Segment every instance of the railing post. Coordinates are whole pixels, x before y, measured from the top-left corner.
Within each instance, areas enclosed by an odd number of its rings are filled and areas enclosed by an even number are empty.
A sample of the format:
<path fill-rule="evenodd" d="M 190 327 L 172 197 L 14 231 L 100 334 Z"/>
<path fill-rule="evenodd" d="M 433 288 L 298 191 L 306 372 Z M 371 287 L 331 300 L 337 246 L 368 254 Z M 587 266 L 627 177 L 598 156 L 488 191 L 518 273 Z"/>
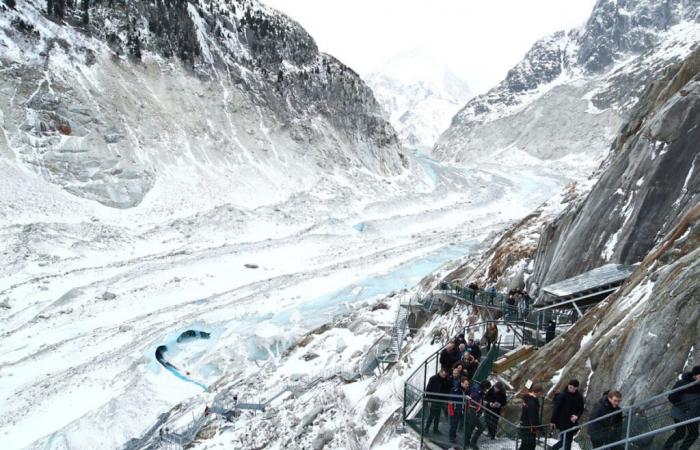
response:
<path fill-rule="evenodd" d="M 625 450 L 628 450 L 630 441 L 629 442 L 631 432 L 631 428 L 634 415 L 633 413 L 634 411 L 634 405 L 632 405 L 629 410 L 628 414 L 628 418 L 626 430 L 625 446 Z"/>
<path fill-rule="evenodd" d="M 421 395 L 423 395 L 422 400 L 421 422 L 420 437 L 420 448 L 422 449 L 424 444 L 425 414 L 426 401 L 425 400 L 424 394 Z"/>
<path fill-rule="evenodd" d="M 427 385 L 427 380 L 426 382 L 427 376 L 427 362 L 425 362 L 424 365 L 424 379 L 423 388 L 423 392 L 425 392 Z"/>
<path fill-rule="evenodd" d="M 403 411 L 403 419 L 404 425 L 406 422 L 406 418 L 407 420 L 406 414 L 408 395 L 407 397 L 408 392 L 407 385 L 408 387 L 408 383 L 404 383 L 404 392 Z"/>
<path fill-rule="evenodd" d="M 467 422 L 469 413 L 469 405 L 467 402 L 466 396 L 464 393 L 462 399 L 463 403 L 462 404 L 464 408 L 463 415 L 463 431 L 462 429 L 463 437 L 463 448 L 466 449 L 468 442 L 467 429 L 468 431 L 469 426 Z"/>

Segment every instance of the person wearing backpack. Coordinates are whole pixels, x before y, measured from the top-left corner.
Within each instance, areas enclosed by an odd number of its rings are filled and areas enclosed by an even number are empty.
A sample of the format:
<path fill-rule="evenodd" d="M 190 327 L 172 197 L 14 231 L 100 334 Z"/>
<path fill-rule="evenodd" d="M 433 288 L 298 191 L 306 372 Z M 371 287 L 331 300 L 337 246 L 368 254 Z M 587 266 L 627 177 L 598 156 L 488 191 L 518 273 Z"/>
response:
<path fill-rule="evenodd" d="M 700 416 L 700 366 L 696 366 L 689 372 L 683 373 L 680 380 L 676 382 L 673 388 L 674 390 L 687 386 L 686 388 L 669 394 L 668 399 L 672 404 L 671 415 L 675 423 L 680 423 Z M 698 421 L 684 426 L 677 427 L 672 435 L 668 438 L 664 444 L 663 449 L 668 450 L 672 449 L 675 443 L 683 439 L 681 444 L 678 450 L 688 450 L 697 439 L 699 434 L 698 427 Z"/>

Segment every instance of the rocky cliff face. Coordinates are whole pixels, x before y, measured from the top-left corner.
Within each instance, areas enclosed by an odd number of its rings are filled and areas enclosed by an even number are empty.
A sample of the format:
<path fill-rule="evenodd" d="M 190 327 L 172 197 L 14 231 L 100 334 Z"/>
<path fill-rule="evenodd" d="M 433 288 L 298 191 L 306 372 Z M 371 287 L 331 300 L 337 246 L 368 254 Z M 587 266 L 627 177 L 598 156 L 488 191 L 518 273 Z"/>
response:
<path fill-rule="evenodd" d="M 278 175 L 291 173 L 284 181 L 287 193 L 312 184 L 337 168 L 369 170 L 380 175 L 398 174 L 408 163 L 401 153 L 394 130 L 384 119 L 371 91 L 354 72 L 330 56 L 320 53 L 311 37 L 294 21 L 253 1 L 143 1 L 77 2 L 61 0 L 27 0 L 11 8 L 4 5 L 0 23 L 0 61 L 4 69 L 0 85 L 0 123 L 3 129 L 0 156 L 14 161 L 78 196 L 121 208 L 138 205 L 155 185 L 178 191 L 200 183 L 220 184 L 219 189 L 243 201 L 259 188 L 280 183 Z"/>
<path fill-rule="evenodd" d="M 451 127 L 441 136 L 433 151 L 440 159 L 457 161 L 498 159 L 506 163 L 527 161 L 534 156 L 538 160 L 570 160 L 571 173 L 586 174 L 604 156 L 624 117 L 651 81 L 658 78 L 669 64 L 683 60 L 700 38 L 700 14 L 697 4 L 683 0 L 665 2 L 646 0 L 613 1 L 601 0 L 595 6 L 589 20 L 582 28 L 554 34 L 538 41 L 519 64 L 509 71 L 505 79 L 489 92 L 473 99 L 453 118 Z"/>
<path fill-rule="evenodd" d="M 623 127 L 614 144 L 599 181 L 583 201 L 575 205 L 547 226 L 540 239 L 536 256 L 534 279 L 540 286 L 566 278 L 610 262 L 630 264 L 641 261 L 678 223 L 700 200 L 700 178 L 697 173 L 700 162 L 700 85 L 695 78 L 700 71 L 700 50 L 696 50 L 684 63 L 669 68 L 663 78 L 649 86 L 644 98 L 632 111 L 630 121 Z"/>
<path fill-rule="evenodd" d="M 699 363 L 697 347 L 700 337 L 700 180 L 697 173 L 700 149 L 700 48 L 682 63 L 668 69 L 664 77 L 651 85 L 619 134 L 599 181 L 585 198 L 567 209 L 541 236 L 536 255 L 533 278 L 542 284 L 570 276 L 607 262 L 642 263 L 620 290 L 585 315 L 571 330 L 542 349 L 519 372 L 516 383 L 529 379 L 552 380 L 556 389 L 572 377 L 588 380 L 586 389 L 595 395 L 611 388 L 618 388 L 625 394 L 627 403 L 668 389 L 681 371 Z"/>

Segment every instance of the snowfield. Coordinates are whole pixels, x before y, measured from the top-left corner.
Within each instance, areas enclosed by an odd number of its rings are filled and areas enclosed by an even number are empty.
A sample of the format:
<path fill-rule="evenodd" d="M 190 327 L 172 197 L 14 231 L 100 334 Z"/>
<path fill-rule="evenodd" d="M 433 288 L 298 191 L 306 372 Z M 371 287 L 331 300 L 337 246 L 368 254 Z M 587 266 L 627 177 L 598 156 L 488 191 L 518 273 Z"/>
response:
<path fill-rule="evenodd" d="M 445 166 L 421 156 L 413 160 L 413 172 L 386 179 L 362 172 L 336 176 L 302 194 L 294 194 L 282 202 L 249 207 L 225 203 L 225 198 L 185 189 L 173 199 L 186 207 L 172 207 L 170 195 L 155 188 L 137 208 L 118 210 L 72 196 L 9 160 L 0 160 L 5 177 L 0 180 L 2 277 L 0 283 L 1 322 L 0 359 L 0 438 L 4 448 L 122 448 L 126 441 L 139 436 L 157 421 L 157 417 L 182 401 L 205 403 L 223 380 L 249 383 L 259 377 L 260 367 L 275 365 L 275 373 L 284 378 L 301 373 L 311 378 L 340 370 L 324 358 L 300 362 L 280 356 L 305 333 L 342 315 L 365 310 L 392 291 L 413 287 L 422 277 L 446 263 L 478 250 L 485 240 L 559 191 L 568 180 L 555 171 L 497 167 Z M 356 333 L 338 329 L 329 345 L 346 361 L 365 352 L 393 320 L 394 312 L 378 310 L 370 323 Z M 179 378 L 155 361 L 155 349 L 191 329 L 213 333 L 210 340 L 169 345 L 168 360 L 192 376 Z M 353 383 L 344 388 L 350 398 L 365 388 Z"/>

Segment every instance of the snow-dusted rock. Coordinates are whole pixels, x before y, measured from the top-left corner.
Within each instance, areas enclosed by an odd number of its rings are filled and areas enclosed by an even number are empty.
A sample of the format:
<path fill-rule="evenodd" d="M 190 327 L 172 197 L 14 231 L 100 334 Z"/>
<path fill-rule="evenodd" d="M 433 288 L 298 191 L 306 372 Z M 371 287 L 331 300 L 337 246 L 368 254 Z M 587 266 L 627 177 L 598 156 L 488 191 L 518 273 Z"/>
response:
<path fill-rule="evenodd" d="M 206 1 L 170 2 L 133 1 L 124 3 L 90 4 L 84 13 L 78 3 L 56 0 L 63 8 L 46 12 L 44 0 L 26 0 L 3 12 L 0 21 L 0 61 L 7 70 L 0 86 L 3 138 L 1 157 L 14 160 L 71 193 L 114 207 L 127 208 L 139 205 L 156 184 L 170 185 L 172 192 L 206 183 L 227 188 L 230 193 L 250 182 L 261 190 L 278 172 L 287 172 L 290 190 L 299 191 L 313 177 L 332 174 L 335 168 L 362 168 L 379 175 L 397 175 L 408 165 L 392 127 L 385 121 L 371 91 L 354 72 L 329 55 L 322 54 L 306 31 L 293 20 L 252 0 L 212 4 Z M 176 173 L 189 165 L 189 178 Z"/>
<path fill-rule="evenodd" d="M 597 2 L 588 21 L 583 27 L 566 32 L 557 32 L 538 41 L 518 64 L 510 70 L 502 82 L 485 94 L 475 97 L 455 116 L 449 129 L 442 134 L 433 151 L 438 158 L 446 160 L 491 162 L 496 161 L 506 164 L 540 164 L 544 161 L 558 160 L 569 174 L 587 175 L 601 161 L 624 118 L 651 81 L 659 77 L 668 65 L 683 60 L 700 38 L 700 9 L 684 0 L 665 2 L 638 0 L 619 2 L 603 0 Z"/>

